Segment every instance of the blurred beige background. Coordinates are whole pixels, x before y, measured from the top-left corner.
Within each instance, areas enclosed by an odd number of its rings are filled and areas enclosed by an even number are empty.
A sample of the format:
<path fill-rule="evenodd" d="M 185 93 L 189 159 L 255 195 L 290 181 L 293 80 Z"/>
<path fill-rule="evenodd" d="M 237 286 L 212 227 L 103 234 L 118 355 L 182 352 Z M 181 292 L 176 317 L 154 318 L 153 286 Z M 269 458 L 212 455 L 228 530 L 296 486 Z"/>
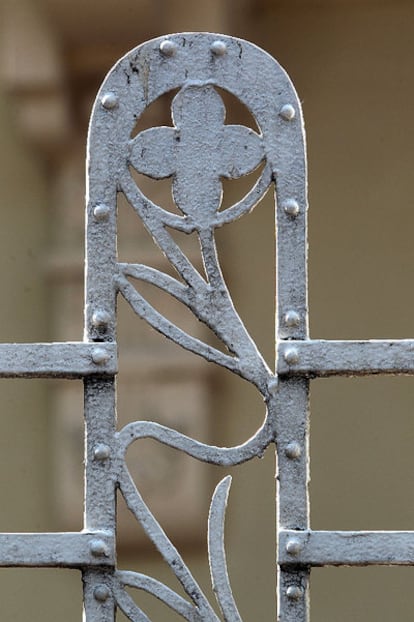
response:
<path fill-rule="evenodd" d="M 0 341 L 26 341 L 82 338 L 83 162 L 88 117 L 96 89 L 113 63 L 132 47 L 152 37 L 174 31 L 207 30 L 236 35 L 250 40 L 274 55 L 290 74 L 303 104 L 308 144 L 310 201 L 310 310 L 312 338 L 413 338 L 414 202 L 413 198 L 414 134 L 413 112 L 414 4 L 411 0 L 217 0 L 190 2 L 182 0 L 87 0 L 0 0 L 0 283 Z M 408 378 L 317 380 L 312 383 L 311 491 L 312 527 L 322 529 L 414 529 L 413 469 L 414 465 L 413 379 Z M 46 381 L 1 381 L 0 452 L 0 531 L 42 531 L 81 527 L 81 452 L 79 386 L 53 388 Z M 235 445 L 256 430 L 263 414 L 260 402 L 244 384 L 201 364 L 190 371 L 188 362 L 159 367 L 164 351 L 159 339 L 140 326 L 134 343 L 139 363 L 135 377 L 134 356 L 122 363 L 133 388 L 120 390 L 121 418 L 136 417 L 136 405 L 162 419 L 162 406 L 147 404 L 138 387 L 151 387 L 149 394 L 165 390 L 165 409 L 173 397 L 179 425 L 193 425 L 195 436 Z M 274 461 L 270 450 L 264 459 L 235 469 L 227 519 L 227 544 L 232 585 L 244 621 L 274 620 Z M 414 602 L 413 568 L 347 569 L 315 569 L 312 574 L 312 621 L 411 621 Z M 228 278 L 237 306 L 270 362 L 273 356 L 273 268 L 270 202 L 223 232 L 222 249 Z M 145 484 L 199 580 L 207 584 L 205 540 L 206 501 L 221 474 L 215 469 L 199 472 L 166 453 L 156 459 Z M 0 569 L 0 621 L 73 622 L 81 620 L 81 581 L 76 571 Z M 167 581 L 169 574 L 136 528 L 124 519 L 128 534 L 120 544 L 120 567 L 142 570 Z M 138 321 L 121 308 L 120 342 L 126 344 Z M 145 598 L 149 617 L 160 622 L 177 618 Z M 140 343 L 155 356 L 149 373 L 141 370 Z M 185 472 L 190 492 L 181 499 L 179 474 Z M 180 509 L 195 508 L 183 530 Z M 121 231 L 132 237 L 127 219 Z M 190 406 L 199 401 L 195 421 Z M 149 461 L 157 450 L 143 452 Z M 133 241 L 125 239 L 126 254 Z M 178 420 L 187 407 L 188 418 Z"/>

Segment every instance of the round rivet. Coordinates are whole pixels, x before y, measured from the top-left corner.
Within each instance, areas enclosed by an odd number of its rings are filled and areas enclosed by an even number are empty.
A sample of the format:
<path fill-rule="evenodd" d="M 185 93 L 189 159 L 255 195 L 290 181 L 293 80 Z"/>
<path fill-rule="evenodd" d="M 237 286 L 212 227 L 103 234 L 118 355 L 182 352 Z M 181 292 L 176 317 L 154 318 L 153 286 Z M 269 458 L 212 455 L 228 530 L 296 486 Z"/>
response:
<path fill-rule="evenodd" d="M 283 105 L 279 113 L 282 118 L 288 121 L 292 121 L 295 116 L 295 111 L 294 107 L 290 104 L 287 104 Z"/>
<path fill-rule="evenodd" d="M 293 327 L 297 327 L 300 323 L 300 317 L 298 313 L 294 310 L 290 310 L 285 313 L 284 319 L 286 326 L 293 328 Z"/>
<path fill-rule="evenodd" d="M 119 103 L 119 99 L 117 95 L 116 94 L 112 92 L 108 92 L 103 95 L 101 101 L 103 107 L 108 110 L 111 110 L 117 107 Z"/>
<path fill-rule="evenodd" d="M 277 392 L 278 386 L 278 379 L 277 377 L 273 377 L 269 380 L 268 385 L 268 389 L 271 394 L 275 394 Z"/>
<path fill-rule="evenodd" d="M 226 53 L 227 49 L 227 47 L 226 43 L 220 40 L 217 40 L 212 43 L 210 48 L 212 53 L 217 56 L 222 56 Z"/>
<path fill-rule="evenodd" d="M 293 199 L 288 199 L 284 204 L 284 210 L 287 215 L 293 218 L 297 217 L 299 213 L 300 209 L 298 203 Z"/>
<path fill-rule="evenodd" d="M 108 362 L 110 356 L 108 352 L 102 348 L 95 348 L 92 352 L 92 360 L 95 364 L 102 365 Z"/>
<path fill-rule="evenodd" d="M 297 600 L 301 598 L 302 594 L 302 590 L 300 587 L 296 586 L 289 586 L 286 591 L 286 593 L 287 597 L 291 600 Z"/>
<path fill-rule="evenodd" d="M 94 459 L 97 460 L 101 461 L 106 460 L 109 458 L 110 454 L 110 447 L 105 444 L 101 443 L 97 445 L 96 445 L 94 449 Z"/>
<path fill-rule="evenodd" d="M 102 204 L 98 204 L 94 209 L 93 212 L 95 220 L 100 221 L 107 221 L 110 213 L 110 208 L 106 205 Z"/>
<path fill-rule="evenodd" d="M 170 40 L 165 40 L 163 41 L 162 41 L 159 48 L 161 53 L 165 56 L 170 57 L 174 55 L 176 53 L 177 49 L 177 44 Z"/>
<path fill-rule="evenodd" d="M 291 365 L 298 363 L 299 359 L 299 354 L 297 349 L 292 347 L 293 348 L 287 348 L 284 353 L 284 358 L 285 362 Z"/>
<path fill-rule="evenodd" d="M 104 602 L 107 601 L 110 595 L 110 591 L 108 587 L 106 585 L 102 584 L 103 585 L 98 585 L 94 590 L 93 594 L 95 599 L 100 602 Z"/>
<path fill-rule="evenodd" d="M 298 459 L 301 455 L 301 448 L 300 444 L 296 441 L 292 441 L 286 446 L 285 451 L 285 455 L 290 459 Z"/>
<path fill-rule="evenodd" d="M 286 547 L 286 551 L 291 555 L 298 555 L 301 549 L 301 544 L 298 540 L 294 539 L 287 541 Z"/>
<path fill-rule="evenodd" d="M 92 315 L 92 324 L 96 327 L 103 327 L 108 325 L 110 321 L 110 317 L 109 313 L 102 309 L 97 309 Z"/>
<path fill-rule="evenodd" d="M 106 544 L 103 540 L 97 539 L 95 539 L 90 542 L 90 551 L 93 556 L 97 557 L 108 556 L 109 554 L 108 548 Z"/>

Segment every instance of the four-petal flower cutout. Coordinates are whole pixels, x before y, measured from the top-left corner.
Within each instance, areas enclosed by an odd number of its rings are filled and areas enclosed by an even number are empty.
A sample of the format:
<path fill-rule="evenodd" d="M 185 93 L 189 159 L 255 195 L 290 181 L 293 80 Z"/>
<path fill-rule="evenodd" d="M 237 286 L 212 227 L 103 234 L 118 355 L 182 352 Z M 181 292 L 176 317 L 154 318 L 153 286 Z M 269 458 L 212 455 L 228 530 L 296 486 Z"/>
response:
<path fill-rule="evenodd" d="M 156 179 L 173 177 L 172 186 L 174 201 L 183 214 L 190 220 L 198 231 L 210 228 L 214 223 L 222 201 L 222 178 L 236 179 L 253 171 L 265 157 L 262 137 L 248 127 L 239 125 L 225 125 L 225 108 L 222 98 L 211 84 L 191 84 L 183 87 L 174 98 L 172 104 L 172 116 L 174 127 L 165 126 L 152 128 L 143 131 L 130 141 L 130 154 L 129 161 L 138 172 Z"/>

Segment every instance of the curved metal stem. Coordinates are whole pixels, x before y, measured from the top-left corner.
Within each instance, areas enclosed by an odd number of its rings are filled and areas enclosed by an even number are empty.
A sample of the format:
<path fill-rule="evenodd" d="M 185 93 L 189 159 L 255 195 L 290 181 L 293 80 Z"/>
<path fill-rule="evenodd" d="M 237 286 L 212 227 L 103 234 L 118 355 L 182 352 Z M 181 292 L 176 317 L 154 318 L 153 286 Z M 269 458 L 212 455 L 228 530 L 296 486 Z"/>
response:
<path fill-rule="evenodd" d="M 180 450 L 198 460 L 221 466 L 232 466 L 243 463 L 254 457 L 261 457 L 268 446 L 274 438 L 274 429 L 272 418 L 267 415 L 261 428 L 246 442 L 240 445 L 232 447 L 217 447 L 199 442 L 175 430 L 151 421 L 137 421 L 129 424 L 116 434 L 118 458 L 123 460 L 126 451 L 130 444 L 136 440 L 146 438 L 151 438 L 175 449 Z"/>
<path fill-rule="evenodd" d="M 239 361 L 236 357 L 229 356 L 191 336 L 168 320 L 149 304 L 137 291 L 124 276 L 120 275 L 114 280 L 118 289 L 129 303 L 137 315 L 144 319 L 155 329 L 168 338 L 190 351 L 203 357 L 209 361 L 215 362 L 239 375 L 243 376 Z"/>
<path fill-rule="evenodd" d="M 200 614 L 195 607 L 168 587 L 159 581 L 153 578 L 143 574 L 131 571 L 117 571 L 115 576 L 120 590 L 125 586 L 131 587 L 142 590 L 154 596 L 180 615 L 189 622 L 201 622 Z M 130 609 L 133 603 L 136 606 L 134 601 L 131 598 Z"/>
<path fill-rule="evenodd" d="M 233 597 L 227 570 L 227 564 L 224 543 L 224 526 L 225 512 L 231 481 L 231 477 L 227 475 L 217 486 L 213 495 L 210 509 L 208 525 L 208 545 L 210 569 L 213 589 L 225 622 L 242 622 L 242 620 Z"/>
<path fill-rule="evenodd" d="M 219 622 L 217 616 L 177 550 L 171 542 L 143 500 L 132 479 L 125 465 L 123 465 L 119 474 L 119 486 L 128 507 L 143 528 L 162 556 L 174 573 L 188 595 L 194 603 L 198 610 L 202 618 L 203 622 Z"/>

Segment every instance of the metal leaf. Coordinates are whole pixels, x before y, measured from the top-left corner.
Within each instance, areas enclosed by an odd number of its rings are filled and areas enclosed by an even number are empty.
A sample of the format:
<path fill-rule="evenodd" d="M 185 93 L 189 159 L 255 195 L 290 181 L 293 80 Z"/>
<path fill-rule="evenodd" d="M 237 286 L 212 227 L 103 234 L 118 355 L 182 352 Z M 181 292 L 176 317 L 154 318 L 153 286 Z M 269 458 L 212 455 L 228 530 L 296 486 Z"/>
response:
<path fill-rule="evenodd" d="M 197 609 L 187 601 L 161 582 L 153 578 L 143 574 L 131 571 L 117 571 L 116 576 L 118 583 L 118 588 L 116 594 L 118 599 L 118 603 L 126 615 L 132 619 L 130 614 L 126 611 L 135 612 L 134 606 L 138 609 L 133 600 L 122 588 L 126 586 L 142 590 L 154 596 L 189 622 L 201 622 L 200 614 Z"/>
<path fill-rule="evenodd" d="M 225 513 L 229 491 L 231 483 L 231 476 L 228 476 L 219 483 L 214 492 L 211 504 L 208 525 L 208 545 L 210 569 L 213 589 L 225 622 L 242 622 L 242 620 L 233 597 L 227 570 L 227 564 L 224 543 L 224 525 Z"/>
<path fill-rule="evenodd" d="M 123 465 L 119 473 L 118 478 L 119 486 L 128 507 L 163 557 L 180 582 L 185 591 L 194 603 L 199 612 L 203 622 L 219 622 L 215 613 L 204 594 L 177 550 L 167 536 L 145 503 L 135 485 L 125 465 Z"/>

